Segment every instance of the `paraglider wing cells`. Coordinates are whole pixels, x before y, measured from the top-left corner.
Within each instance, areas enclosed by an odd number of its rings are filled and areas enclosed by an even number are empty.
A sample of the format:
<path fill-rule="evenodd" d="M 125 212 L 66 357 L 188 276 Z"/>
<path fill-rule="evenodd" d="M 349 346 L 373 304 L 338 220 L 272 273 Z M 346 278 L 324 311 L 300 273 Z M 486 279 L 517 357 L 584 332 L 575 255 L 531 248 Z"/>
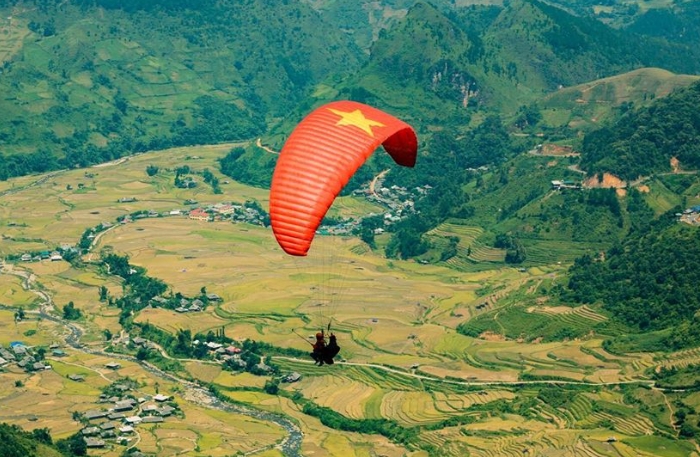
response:
<path fill-rule="evenodd" d="M 381 144 L 398 165 L 410 167 L 415 165 L 417 146 L 416 134 L 408 124 L 383 111 L 360 103 L 349 101 L 336 101 L 317 108 L 298 124 L 283 147 L 273 176 L 270 195 L 270 215 L 273 232 L 278 242 L 286 253 L 296 256 L 304 256 L 308 253 L 317 228 L 334 200 L 353 175 Z"/>

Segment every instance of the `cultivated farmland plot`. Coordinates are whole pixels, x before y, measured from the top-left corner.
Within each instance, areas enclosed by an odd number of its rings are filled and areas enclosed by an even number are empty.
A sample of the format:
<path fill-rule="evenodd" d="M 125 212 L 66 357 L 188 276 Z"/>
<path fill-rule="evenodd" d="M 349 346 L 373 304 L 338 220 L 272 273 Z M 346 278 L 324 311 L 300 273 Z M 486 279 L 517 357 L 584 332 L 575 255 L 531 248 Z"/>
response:
<path fill-rule="evenodd" d="M 488 268 L 462 268 L 386 259 L 354 237 L 318 237 L 319 244 L 334 263 L 295 260 L 283 255 L 267 227 L 243 223 L 195 221 L 172 211 L 189 209 L 184 200 L 198 200 L 197 206 L 254 200 L 267 208 L 267 191 L 234 183 L 222 184 L 223 194 L 216 195 L 204 183 L 192 190 L 174 187 L 174 169 L 185 164 L 197 171 L 208 169 L 225 182 L 215 163 L 233 144 L 146 153 L 104 166 L 27 177 L 0 184 L 1 255 L 17 257 L 77 242 L 86 230 L 108 222 L 112 226 L 97 235 L 82 267 L 61 260 L 13 261 L 0 274 L 0 343 L 5 347 L 16 340 L 35 347 L 58 343 L 68 353 L 64 357 L 47 356 L 53 369 L 29 373 L 12 366 L 0 375 L 0 417 L 29 429 L 47 427 L 59 438 L 82 429 L 71 413 L 96 409 L 101 389 L 124 376 L 137 381 L 139 394 L 172 394 L 184 416 L 138 429 L 138 448 L 161 455 L 283 455 L 276 446 L 288 433 L 272 422 L 214 408 L 176 382 L 128 358 L 117 371 L 106 369 L 105 331 L 120 336 L 119 309 L 99 299 L 102 286 L 111 298 L 122 295 L 122 279 L 109 274 L 98 262 L 101 250 L 128 256 L 130 263 L 166 283 L 171 293 L 191 297 L 205 288 L 223 299 L 200 312 L 184 313 L 152 305 L 132 316 L 135 323 L 148 323 L 171 334 L 188 329 L 192 334 L 221 331 L 236 340 L 252 339 L 280 347 L 308 351 L 307 337 L 330 322 L 340 341 L 343 363 L 317 368 L 306 359 L 276 356 L 271 360 L 284 373 L 299 372 L 301 381 L 279 385 L 283 395 L 271 395 L 264 390 L 269 377 L 230 373 L 217 362 L 178 361 L 177 375 L 217 387 L 223 396 L 255 408 L 291 418 L 303 433 L 300 451 L 303 455 L 518 456 L 524 453 L 547 456 L 692 455 L 689 442 L 674 440 L 669 407 L 658 392 L 647 397 L 655 412 L 628 402 L 623 394 L 602 395 L 630 388 L 648 392 L 645 370 L 654 363 L 653 355 L 623 356 L 608 354 L 595 334 L 555 342 L 520 337 L 529 321 L 562 328 L 586 329 L 608 319 L 593 307 L 551 307 L 539 291 L 553 282 L 565 267 L 550 264 L 543 254 L 539 266 L 519 271 L 500 264 L 503 253 L 478 244 L 483 229 L 447 222 L 431 233 L 432 237 L 460 236 L 459 263 L 489 263 Z M 304 412 L 300 398 L 354 421 L 384 420 L 416 434 L 407 441 L 340 428 Z M 85 315 L 74 324 L 81 328 L 81 351 L 65 346 L 66 326 L 36 314 L 49 296 L 56 316 L 69 301 Z M 350 215 L 368 211 L 368 203 L 346 196 L 334 210 Z M 657 362 L 666 365 L 692 363 L 698 352 L 692 349 Z M 484 325 L 491 331 L 469 337 L 456 330 L 461 323 Z M 154 211 L 162 215 L 119 224 L 116 219 L 137 211 Z M 98 455 L 119 456 L 126 448 L 114 445 Z M 25 320 L 15 323 L 14 316 L 19 306 L 28 312 Z M 160 168 L 153 178 L 144 172 L 149 164 Z M 84 376 L 82 383 L 68 379 L 71 374 Z"/>

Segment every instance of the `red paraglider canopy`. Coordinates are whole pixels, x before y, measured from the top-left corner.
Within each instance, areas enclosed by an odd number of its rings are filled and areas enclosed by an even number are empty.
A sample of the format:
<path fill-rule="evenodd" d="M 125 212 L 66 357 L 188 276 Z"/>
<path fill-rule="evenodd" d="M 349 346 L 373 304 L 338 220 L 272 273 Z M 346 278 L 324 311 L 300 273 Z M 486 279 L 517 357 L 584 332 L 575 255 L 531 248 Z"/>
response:
<path fill-rule="evenodd" d="M 352 176 L 381 144 L 398 165 L 410 167 L 415 165 L 417 150 L 417 137 L 411 126 L 389 114 L 367 105 L 351 101 L 336 101 L 317 108 L 298 124 L 283 147 L 273 175 L 270 196 L 270 215 L 272 228 L 278 242 L 286 253 L 296 256 L 306 256 L 317 228 L 336 197 Z"/>

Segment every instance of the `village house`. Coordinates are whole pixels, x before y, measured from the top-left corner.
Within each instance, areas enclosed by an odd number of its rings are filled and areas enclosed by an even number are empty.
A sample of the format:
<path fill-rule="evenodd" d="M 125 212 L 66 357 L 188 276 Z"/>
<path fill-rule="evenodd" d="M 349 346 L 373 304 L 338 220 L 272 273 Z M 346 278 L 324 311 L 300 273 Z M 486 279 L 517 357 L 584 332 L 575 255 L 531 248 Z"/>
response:
<path fill-rule="evenodd" d="M 100 428 L 103 432 L 104 431 L 114 430 L 116 428 L 116 424 L 113 422 L 106 422 L 102 424 L 101 423 Z"/>
<path fill-rule="evenodd" d="M 289 383 L 298 382 L 302 378 L 301 374 L 297 372 L 293 372 L 285 377 L 282 382 L 286 382 Z"/>
<path fill-rule="evenodd" d="M 71 380 L 77 382 L 83 382 L 85 379 L 86 378 L 82 375 L 74 374 L 70 374 L 66 377 Z"/>
<path fill-rule="evenodd" d="M 100 433 L 100 428 L 99 428 L 95 426 L 92 426 L 82 429 L 81 434 L 84 436 L 92 436 L 96 435 Z"/>
<path fill-rule="evenodd" d="M 131 387 L 125 384 L 113 384 L 112 387 L 122 392 L 125 392 L 131 390 Z"/>
<path fill-rule="evenodd" d="M 142 418 L 139 416 L 131 416 L 125 418 L 125 422 L 130 425 L 136 425 L 141 423 L 142 422 Z"/>
<path fill-rule="evenodd" d="M 135 406 L 135 402 L 133 400 L 127 399 L 128 400 L 117 401 L 112 409 L 114 412 L 119 412 L 132 410 Z"/>
<path fill-rule="evenodd" d="M 556 190 L 569 189 L 580 189 L 581 185 L 573 181 L 567 180 L 552 180 L 551 185 L 552 189 Z"/>
<path fill-rule="evenodd" d="M 14 343 L 12 344 L 11 345 L 11 349 L 17 357 L 24 356 L 28 354 L 27 349 L 27 347 L 20 343 Z"/>
<path fill-rule="evenodd" d="M 273 371 L 272 367 L 271 367 L 263 362 L 258 363 L 260 364 L 255 365 L 255 368 L 261 371 L 261 372 L 265 372 L 268 373 Z"/>
<path fill-rule="evenodd" d="M 147 340 L 141 337 L 135 337 L 131 340 L 133 344 L 138 346 L 142 345 L 147 342 Z"/>
<path fill-rule="evenodd" d="M 154 400 L 158 402 L 162 402 L 170 400 L 172 397 L 166 395 L 160 394 L 158 394 L 154 396 L 153 399 Z"/>
<path fill-rule="evenodd" d="M 29 367 L 34 363 L 35 363 L 35 359 L 34 358 L 30 356 L 26 356 L 19 361 L 18 364 L 19 367 L 25 369 Z"/>
<path fill-rule="evenodd" d="M 36 362 L 31 365 L 31 369 L 35 371 L 39 371 L 52 368 L 51 367 L 51 366 L 44 363 L 44 362 L 38 361 L 40 362 Z"/>
<path fill-rule="evenodd" d="M 115 362 L 111 362 L 105 365 L 105 367 L 109 369 L 116 370 L 117 370 L 121 368 L 121 364 Z"/>
<path fill-rule="evenodd" d="M 147 416 L 142 419 L 142 423 L 159 423 L 164 422 L 164 418 L 159 416 Z"/>
<path fill-rule="evenodd" d="M 206 295 L 207 299 L 211 301 L 220 301 L 221 299 L 222 298 L 218 295 L 214 293 L 209 293 L 207 294 Z"/>
<path fill-rule="evenodd" d="M 151 300 L 161 304 L 167 304 L 168 302 L 169 301 L 165 298 L 161 296 L 157 296 L 155 297 Z"/>
<path fill-rule="evenodd" d="M 84 417 L 89 421 L 103 418 L 107 417 L 108 412 L 99 410 L 89 410 L 84 413 Z"/>
<path fill-rule="evenodd" d="M 5 359 L 9 361 L 13 361 L 16 359 L 15 358 L 14 354 L 3 348 L 0 348 L 0 356 Z"/>
<path fill-rule="evenodd" d="M 158 408 L 158 406 L 154 404 L 147 404 L 149 405 L 144 405 L 141 409 L 142 412 L 147 413 L 155 412 Z"/>
<path fill-rule="evenodd" d="M 101 439 L 89 437 L 85 437 L 87 438 L 84 438 L 86 445 L 89 448 L 100 448 L 105 447 L 105 443 L 106 442 Z"/>
<path fill-rule="evenodd" d="M 226 354 L 232 355 L 241 353 L 241 349 L 234 346 L 228 346 L 225 350 Z"/>
<path fill-rule="evenodd" d="M 189 212 L 189 219 L 203 221 L 208 221 L 210 217 L 208 213 L 203 209 L 199 208 L 197 208 Z"/>
<path fill-rule="evenodd" d="M 222 215 L 229 215 L 234 214 L 235 210 L 234 206 L 227 204 L 218 204 L 214 206 L 214 210 L 218 213 Z"/>
<path fill-rule="evenodd" d="M 166 417 L 172 415 L 175 410 L 176 409 L 166 405 L 159 409 L 155 410 L 155 413 L 162 417 Z"/>
<path fill-rule="evenodd" d="M 116 438 L 116 431 L 114 430 L 105 430 L 100 433 L 100 437 L 103 438 Z"/>

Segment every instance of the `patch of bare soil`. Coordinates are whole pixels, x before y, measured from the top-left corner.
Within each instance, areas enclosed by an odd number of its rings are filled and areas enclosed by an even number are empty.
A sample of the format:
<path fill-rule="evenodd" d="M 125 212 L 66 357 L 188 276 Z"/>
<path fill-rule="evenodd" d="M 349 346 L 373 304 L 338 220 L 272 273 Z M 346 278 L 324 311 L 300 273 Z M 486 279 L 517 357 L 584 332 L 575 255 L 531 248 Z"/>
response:
<path fill-rule="evenodd" d="M 622 189 L 626 187 L 627 183 L 618 177 L 613 175 L 609 173 L 604 173 L 602 181 L 599 180 L 599 176 L 597 174 L 589 178 L 584 181 L 584 187 L 593 188 L 613 188 Z"/>
<path fill-rule="evenodd" d="M 486 331 L 479 335 L 479 338 L 488 341 L 505 341 L 506 339 L 504 335 L 498 334 L 490 331 Z"/>
<path fill-rule="evenodd" d="M 581 154 L 575 151 L 571 146 L 551 144 L 543 144 L 539 154 L 549 156 L 570 157 L 578 156 Z"/>
<path fill-rule="evenodd" d="M 670 160 L 670 165 L 674 173 L 676 173 L 679 171 L 680 167 L 680 162 L 676 157 L 672 157 Z"/>

